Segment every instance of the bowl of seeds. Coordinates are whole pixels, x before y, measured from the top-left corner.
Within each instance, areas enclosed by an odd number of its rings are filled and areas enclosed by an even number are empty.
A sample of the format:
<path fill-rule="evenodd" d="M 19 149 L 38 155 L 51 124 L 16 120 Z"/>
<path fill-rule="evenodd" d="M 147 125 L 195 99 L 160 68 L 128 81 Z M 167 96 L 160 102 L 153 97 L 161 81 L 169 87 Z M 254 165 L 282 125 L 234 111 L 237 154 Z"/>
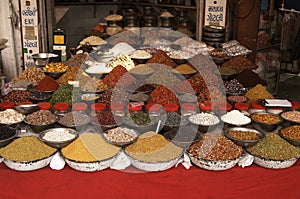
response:
<path fill-rule="evenodd" d="M 227 138 L 231 140 L 236 144 L 240 146 L 249 146 L 254 145 L 261 140 L 264 136 L 264 134 L 254 129 L 241 127 L 232 127 L 234 128 L 229 128 L 225 130 L 224 134 Z"/>

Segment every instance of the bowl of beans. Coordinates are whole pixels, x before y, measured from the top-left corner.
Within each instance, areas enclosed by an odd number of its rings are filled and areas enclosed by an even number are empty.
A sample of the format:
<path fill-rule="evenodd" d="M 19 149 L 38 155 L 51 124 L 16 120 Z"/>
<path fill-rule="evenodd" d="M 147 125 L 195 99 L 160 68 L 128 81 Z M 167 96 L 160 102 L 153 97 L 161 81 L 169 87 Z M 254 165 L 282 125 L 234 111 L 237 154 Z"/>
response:
<path fill-rule="evenodd" d="M 269 132 L 275 130 L 282 122 L 282 120 L 280 116 L 271 113 L 267 113 L 261 112 L 259 113 L 254 113 L 250 115 L 251 121 L 252 119 L 252 123 L 255 129 L 266 132 Z"/>
<path fill-rule="evenodd" d="M 291 110 L 289 111 L 285 111 L 280 114 L 280 115 L 284 122 L 283 123 L 284 127 L 285 126 L 300 125 L 300 111 L 295 110 Z"/>
<path fill-rule="evenodd" d="M 57 148 L 62 148 L 67 146 L 68 145 L 78 137 L 78 134 L 76 130 L 69 128 L 61 128 L 57 127 L 59 128 L 53 128 L 47 129 L 43 131 L 39 134 L 39 139 L 46 144 L 52 147 Z"/>
<path fill-rule="evenodd" d="M 236 144 L 239 146 L 248 146 L 255 145 L 258 141 L 264 137 L 264 134 L 254 129 L 241 127 L 232 127 L 234 128 L 230 128 L 226 129 L 224 133 L 225 137 L 226 137 L 231 140 Z"/>
<path fill-rule="evenodd" d="M 286 127 L 279 130 L 278 135 L 280 136 L 295 146 L 299 147 L 300 145 L 300 125 L 294 125 L 292 126 Z"/>
<path fill-rule="evenodd" d="M 30 114 L 25 117 L 24 122 L 28 125 L 29 125 L 33 132 L 38 133 L 46 129 L 53 128 L 57 121 L 57 117 L 51 111 L 47 110 L 40 110 Z"/>
<path fill-rule="evenodd" d="M 140 134 L 136 131 L 135 130 L 124 127 L 115 127 L 117 128 L 110 129 L 104 132 L 103 136 L 108 142 L 112 144 L 120 147 L 124 147 L 129 145 L 135 142 L 137 139 L 139 135 Z"/>
<path fill-rule="evenodd" d="M 215 115 L 212 113 L 199 113 L 197 114 L 191 115 L 188 119 L 192 124 L 198 126 L 198 130 L 203 133 L 214 130 L 217 128 L 220 123 L 220 119 Z"/>

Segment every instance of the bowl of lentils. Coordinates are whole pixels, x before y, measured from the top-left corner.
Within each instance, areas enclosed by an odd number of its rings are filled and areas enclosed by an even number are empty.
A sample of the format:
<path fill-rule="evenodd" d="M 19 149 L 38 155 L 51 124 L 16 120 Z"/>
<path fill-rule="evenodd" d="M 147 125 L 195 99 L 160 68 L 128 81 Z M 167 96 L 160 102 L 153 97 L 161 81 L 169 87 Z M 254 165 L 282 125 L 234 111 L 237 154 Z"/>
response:
<path fill-rule="evenodd" d="M 252 123 L 255 129 L 262 131 L 269 132 L 275 130 L 282 122 L 282 120 L 280 116 L 274 114 L 261 112 L 259 113 L 254 113 L 250 115 L 250 117 L 252 121 Z"/>
<path fill-rule="evenodd" d="M 285 111 L 280 114 L 280 115 L 283 120 L 284 127 L 285 126 L 287 126 L 300 125 L 300 111 L 295 110 L 291 110 L 289 111 Z"/>
<path fill-rule="evenodd" d="M 198 130 L 203 133 L 214 130 L 217 128 L 220 123 L 220 119 L 215 115 L 212 113 L 206 113 L 202 112 L 204 113 L 200 113 L 192 115 L 188 118 L 189 122 L 190 122 L 194 125 L 196 125 L 198 126 Z"/>
<path fill-rule="evenodd" d="M 292 145 L 284 139 L 279 136 L 278 134 L 274 133 L 267 133 L 264 138 L 259 141 L 256 145 L 250 146 L 244 148 L 247 153 L 253 156 L 254 156 L 254 163 L 264 168 L 279 169 L 287 168 L 295 164 L 298 159 L 300 155 L 300 148 Z"/>
<path fill-rule="evenodd" d="M 264 136 L 264 134 L 254 129 L 242 127 L 232 127 L 234 128 L 230 128 L 226 129 L 224 133 L 225 137 L 226 137 L 231 140 L 236 144 L 239 146 L 249 146 L 254 145 L 260 141 Z"/>
<path fill-rule="evenodd" d="M 299 147 L 300 145 L 300 125 L 294 125 L 292 126 L 286 127 L 279 130 L 278 135 L 280 136 L 295 146 Z"/>
<path fill-rule="evenodd" d="M 57 121 L 56 115 L 51 112 L 52 111 L 46 110 L 40 110 L 26 116 L 24 122 L 28 125 L 29 125 L 33 132 L 38 133 L 46 129 L 53 128 Z"/>

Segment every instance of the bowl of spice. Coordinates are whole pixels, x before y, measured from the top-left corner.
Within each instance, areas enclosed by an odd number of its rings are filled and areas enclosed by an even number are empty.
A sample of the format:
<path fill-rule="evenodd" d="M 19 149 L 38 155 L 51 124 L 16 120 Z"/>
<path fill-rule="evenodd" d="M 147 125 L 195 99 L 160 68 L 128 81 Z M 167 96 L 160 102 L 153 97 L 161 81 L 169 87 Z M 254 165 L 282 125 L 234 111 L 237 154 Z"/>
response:
<path fill-rule="evenodd" d="M 185 64 L 181 64 L 178 66 L 173 70 L 172 69 L 173 74 L 175 74 L 178 78 L 183 79 L 187 79 L 191 77 L 196 73 L 197 73 L 197 70 L 190 65 L 186 63 Z"/>
<path fill-rule="evenodd" d="M 278 133 L 279 135 L 280 136 L 295 146 L 299 147 L 300 145 L 300 125 L 295 125 L 291 126 L 280 129 Z"/>
<path fill-rule="evenodd" d="M 155 131 L 157 124 L 158 120 L 153 117 L 150 117 L 148 114 L 141 110 L 142 111 L 133 111 L 129 113 L 125 116 L 123 117 L 124 125 L 139 132 L 141 134 L 142 134 L 149 131 Z"/>
<path fill-rule="evenodd" d="M 78 134 L 76 130 L 69 128 L 62 128 L 56 127 L 58 128 L 53 128 L 47 129 L 43 131 L 39 134 L 39 139 L 46 144 L 54 148 L 62 148 L 68 145 L 69 144 L 78 137 Z"/>
<path fill-rule="evenodd" d="M 227 170 L 234 167 L 240 159 L 243 153 L 243 149 L 227 138 L 223 135 L 219 133 L 211 132 L 207 132 L 209 133 L 204 134 L 200 140 L 192 145 L 187 149 L 188 154 L 193 164 L 201 168 L 208 170 L 218 171 Z"/>
<path fill-rule="evenodd" d="M 28 125 L 29 125 L 32 130 L 36 133 L 39 133 L 44 130 L 47 129 L 54 127 L 54 126 L 57 121 L 56 115 L 51 112 L 52 111 L 46 110 L 41 110 L 34 112 L 26 116 L 24 122 Z"/>
<path fill-rule="evenodd" d="M 100 128 L 98 129 L 103 132 L 104 132 L 109 129 L 115 128 L 122 124 L 123 123 L 122 119 L 123 118 L 117 115 L 115 115 L 110 111 L 100 111 L 98 112 L 97 112 L 96 116 L 91 119 L 91 123 L 95 126 Z"/>
<path fill-rule="evenodd" d="M 144 64 L 153 56 L 150 53 L 145 50 L 141 49 L 137 49 L 139 50 L 135 50 L 132 54 L 129 55 L 132 60 L 137 64 Z"/>
<path fill-rule="evenodd" d="M 232 127 L 234 128 L 230 128 L 226 129 L 224 133 L 225 137 L 226 137 L 231 140 L 236 144 L 239 146 L 249 146 L 254 145 L 259 142 L 258 141 L 264 137 L 264 134 L 254 129 L 241 127 Z"/>
<path fill-rule="evenodd" d="M 254 113 L 250 115 L 250 117 L 252 121 L 253 126 L 258 130 L 265 132 L 269 132 L 275 130 L 282 122 L 282 120 L 280 116 L 271 113 L 257 112 L 259 113 Z"/>
<path fill-rule="evenodd" d="M 152 131 L 149 131 L 140 136 L 139 137 L 136 142 L 126 147 L 124 151 L 130 160 L 132 165 L 136 168 L 146 171 L 163 171 L 172 168 L 178 161 L 183 154 L 183 149 L 168 141 L 163 136 Z"/>
<path fill-rule="evenodd" d="M 11 127 L 12 126 L 6 125 L 0 125 L 0 147 L 3 147 L 7 145 L 12 142 L 15 137 L 16 137 L 17 133 L 16 129 Z"/>
<path fill-rule="evenodd" d="M 29 97 L 30 101 L 35 104 L 41 102 L 45 102 L 49 101 L 49 100 L 51 97 L 51 93 L 39 92 L 41 91 L 34 90 L 36 91 L 31 90 L 31 95 Z"/>
<path fill-rule="evenodd" d="M 3 111 L 0 111 L 0 124 L 11 125 L 9 126 L 15 127 L 24 120 L 25 117 L 26 116 L 13 109 L 7 109 Z"/>
<path fill-rule="evenodd" d="M 121 148 L 106 142 L 102 136 L 97 133 L 90 131 L 86 131 L 80 135 L 80 136 L 67 146 L 61 149 L 61 153 L 65 160 L 68 165 L 73 169 L 78 171 L 87 172 L 93 172 L 106 169 L 111 166 L 112 162 L 117 158 Z"/>
<path fill-rule="evenodd" d="M 209 131 L 215 130 L 218 126 L 220 123 L 220 119 L 215 115 L 211 113 L 196 113 L 198 114 L 191 115 L 188 119 L 191 123 L 198 126 L 198 130 L 203 133 L 205 133 Z"/>
<path fill-rule="evenodd" d="M 61 62 L 52 62 L 48 64 L 42 68 L 43 72 L 47 75 L 53 78 L 53 79 L 57 79 L 63 75 L 68 69 L 68 66 Z"/>
<path fill-rule="evenodd" d="M 233 110 L 221 116 L 221 120 L 228 126 L 243 126 L 248 124 L 251 123 L 251 119 L 247 116 L 246 116 L 241 112 L 237 110 Z"/>
<path fill-rule="evenodd" d="M 3 162 L 8 168 L 19 171 L 30 171 L 40 169 L 47 166 L 50 162 L 53 156 L 57 151 L 57 149 L 49 146 L 39 140 L 37 136 L 25 136 L 13 140 L 10 144 L 0 149 L 0 156 L 4 158 Z"/>
<path fill-rule="evenodd" d="M 129 73 L 133 75 L 135 78 L 140 79 L 145 79 L 151 75 L 154 71 L 153 69 L 145 64 L 140 64 L 136 66 L 130 70 L 129 69 Z"/>
<path fill-rule="evenodd" d="M 238 72 L 237 70 L 227 67 L 221 67 L 217 70 L 219 70 L 219 74 L 220 73 L 223 80 L 228 80 L 234 77 Z"/>
<path fill-rule="evenodd" d="M 47 92 L 51 93 L 53 92 L 59 88 L 59 84 L 51 77 L 46 75 L 46 76 L 43 77 L 40 81 L 34 88 L 36 90 L 42 92 Z"/>
<path fill-rule="evenodd" d="M 300 125 L 300 111 L 295 110 L 291 110 L 289 111 L 285 111 L 280 114 L 280 115 L 284 122 L 283 121 L 284 126 L 287 126 Z"/>
<path fill-rule="evenodd" d="M 58 120 L 58 124 L 59 124 L 65 127 L 69 128 L 78 129 L 78 130 L 84 128 L 90 121 L 90 117 L 88 115 L 81 113 L 77 111 L 72 111 L 65 114 L 65 115 Z"/>
<path fill-rule="evenodd" d="M 288 168 L 289 167 L 295 164 L 298 159 L 300 155 L 300 150 L 298 147 L 294 146 L 279 136 L 278 134 L 274 133 L 267 133 L 264 138 L 259 141 L 256 145 L 250 146 L 244 148 L 246 152 L 253 156 L 254 156 L 254 163 L 265 168 L 278 169 Z"/>
<path fill-rule="evenodd" d="M 187 148 L 188 147 L 194 143 L 198 142 L 201 138 L 201 134 L 198 130 L 197 128 L 193 128 L 192 126 L 184 125 L 186 126 L 181 126 L 177 129 L 171 129 L 168 131 L 165 132 L 163 131 L 159 133 L 163 133 L 164 137 L 171 142 L 178 146 L 183 148 Z"/>
<path fill-rule="evenodd" d="M 166 132 L 167 131 L 174 129 L 178 129 L 185 125 L 187 125 L 189 122 L 188 118 L 179 114 L 180 113 L 174 112 L 167 112 L 166 115 L 166 119 L 162 130 Z"/>
<path fill-rule="evenodd" d="M 135 130 L 124 127 L 115 127 L 117 128 L 110 129 L 104 132 L 103 136 L 108 142 L 112 144 L 120 147 L 124 147 L 129 145 L 135 142 L 137 139 L 139 135 L 140 134 L 136 131 Z"/>

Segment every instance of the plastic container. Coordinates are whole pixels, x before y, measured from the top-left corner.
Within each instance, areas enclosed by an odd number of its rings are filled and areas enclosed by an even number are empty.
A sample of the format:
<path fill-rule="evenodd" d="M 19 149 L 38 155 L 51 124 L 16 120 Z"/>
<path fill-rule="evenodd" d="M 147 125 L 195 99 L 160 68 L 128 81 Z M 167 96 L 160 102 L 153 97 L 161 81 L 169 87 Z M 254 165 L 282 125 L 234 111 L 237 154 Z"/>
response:
<path fill-rule="evenodd" d="M 154 116 L 160 116 L 162 113 L 162 106 L 158 104 L 147 104 L 146 106 L 146 110 L 147 110 L 150 117 L 152 116 L 156 117 Z"/>
<path fill-rule="evenodd" d="M 59 102 L 58 104 L 57 102 L 54 106 L 54 114 L 58 116 L 59 117 L 63 117 L 69 110 L 69 104 L 65 102 Z"/>
<path fill-rule="evenodd" d="M 113 103 L 110 105 L 110 109 L 114 115 L 121 116 L 121 117 L 125 115 L 124 106 L 122 103 Z"/>
<path fill-rule="evenodd" d="M 85 103 L 81 102 L 77 102 L 72 105 L 72 110 L 74 111 L 78 111 L 82 113 L 85 113 L 87 111 L 88 105 Z"/>
<path fill-rule="evenodd" d="M 179 108 L 179 105 L 175 104 L 166 104 L 165 106 L 164 104 L 164 109 L 168 112 L 177 112 Z"/>
<path fill-rule="evenodd" d="M 251 107 L 249 110 L 249 113 L 252 114 L 253 113 L 266 112 L 266 111 L 265 107 L 256 102 L 252 102 Z"/>
<path fill-rule="evenodd" d="M 39 107 L 39 110 L 50 110 L 52 106 L 50 102 L 40 102 L 38 103 Z"/>
<path fill-rule="evenodd" d="M 184 117 L 185 116 L 196 114 L 196 108 L 197 108 L 196 104 L 192 103 L 182 103 L 181 106 L 181 113 Z"/>

